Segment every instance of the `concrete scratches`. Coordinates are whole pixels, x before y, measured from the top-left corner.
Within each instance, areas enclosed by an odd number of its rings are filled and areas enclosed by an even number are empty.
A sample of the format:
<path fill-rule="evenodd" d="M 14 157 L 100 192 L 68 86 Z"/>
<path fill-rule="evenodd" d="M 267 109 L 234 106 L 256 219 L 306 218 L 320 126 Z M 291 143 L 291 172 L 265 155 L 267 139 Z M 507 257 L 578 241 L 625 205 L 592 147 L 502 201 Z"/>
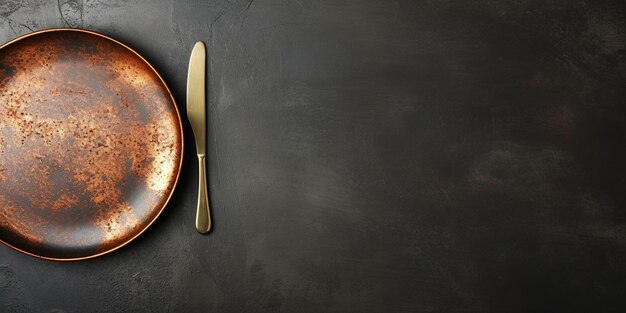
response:
<path fill-rule="evenodd" d="M 58 0 L 58 8 L 63 20 L 67 26 L 75 28 L 82 28 L 83 24 L 83 4 L 82 0 Z"/>

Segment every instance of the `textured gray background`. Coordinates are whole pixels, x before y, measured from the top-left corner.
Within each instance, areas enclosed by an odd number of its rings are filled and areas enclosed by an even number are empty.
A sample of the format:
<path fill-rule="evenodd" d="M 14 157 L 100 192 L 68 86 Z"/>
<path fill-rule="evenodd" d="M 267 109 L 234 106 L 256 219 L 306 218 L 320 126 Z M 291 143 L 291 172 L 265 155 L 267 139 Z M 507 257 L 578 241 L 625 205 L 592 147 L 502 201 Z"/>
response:
<path fill-rule="evenodd" d="M 162 73 L 182 106 L 184 99 L 188 56 L 195 40 L 206 41 L 210 57 L 210 186 L 215 226 L 210 236 L 199 236 L 194 230 L 196 167 L 192 145 L 188 145 L 184 170 L 173 200 L 156 224 L 137 240 L 112 255 L 70 264 L 39 260 L 0 246 L 0 312 L 486 312 L 625 311 L 626 305 L 626 93 L 625 8 L 622 1 L 498 1 L 336 0 L 100 1 L 0 1 L 0 40 L 5 41 L 33 30 L 63 26 L 80 27 L 108 34 L 139 50 Z M 190 127 L 185 123 L 186 140 L 191 141 Z"/>

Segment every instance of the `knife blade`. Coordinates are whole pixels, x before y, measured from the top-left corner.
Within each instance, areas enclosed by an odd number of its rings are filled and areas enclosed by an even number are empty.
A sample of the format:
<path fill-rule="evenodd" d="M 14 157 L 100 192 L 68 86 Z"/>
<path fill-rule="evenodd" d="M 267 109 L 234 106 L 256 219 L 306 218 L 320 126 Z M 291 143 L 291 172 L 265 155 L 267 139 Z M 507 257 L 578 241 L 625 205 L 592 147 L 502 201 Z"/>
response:
<path fill-rule="evenodd" d="M 211 227 L 211 220 L 206 178 L 206 103 L 205 86 L 206 64 L 206 49 L 203 42 L 199 41 L 194 46 L 190 57 L 187 81 L 187 116 L 192 128 L 195 140 L 199 167 L 199 175 L 198 200 L 195 225 L 198 232 L 203 234 L 208 233 Z"/>

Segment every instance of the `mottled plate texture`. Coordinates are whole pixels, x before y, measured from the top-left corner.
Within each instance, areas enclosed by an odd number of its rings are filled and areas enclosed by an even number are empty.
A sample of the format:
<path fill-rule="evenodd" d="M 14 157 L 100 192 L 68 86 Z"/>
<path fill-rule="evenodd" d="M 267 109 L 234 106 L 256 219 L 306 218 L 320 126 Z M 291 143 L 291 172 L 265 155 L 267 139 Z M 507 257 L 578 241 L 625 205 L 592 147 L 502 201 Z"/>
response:
<path fill-rule="evenodd" d="M 11 247 L 31 255 L 56 260 L 74 260 L 98 256 L 123 246 L 144 231 L 158 216 L 170 198 L 177 181 L 181 165 L 183 140 L 179 113 L 169 90 L 159 75 L 143 58 L 126 46 L 106 36 L 83 30 L 56 29 L 32 33 L 0 46 L 0 240 Z"/>

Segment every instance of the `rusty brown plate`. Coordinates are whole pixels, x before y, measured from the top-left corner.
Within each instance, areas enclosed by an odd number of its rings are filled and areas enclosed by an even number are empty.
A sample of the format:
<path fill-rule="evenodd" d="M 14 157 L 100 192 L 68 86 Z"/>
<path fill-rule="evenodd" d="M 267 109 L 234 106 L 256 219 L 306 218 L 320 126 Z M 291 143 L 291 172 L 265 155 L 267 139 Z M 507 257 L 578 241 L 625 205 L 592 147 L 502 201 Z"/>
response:
<path fill-rule="evenodd" d="M 0 241 L 17 250 L 38 257 L 56 260 L 78 260 L 102 255 L 123 246 L 141 234 L 159 215 L 170 198 L 177 182 L 182 162 L 183 144 L 182 126 L 178 110 L 169 89 L 154 68 L 141 56 L 120 42 L 95 32 L 73 29 L 51 29 L 22 36 L 0 47 Z"/>

